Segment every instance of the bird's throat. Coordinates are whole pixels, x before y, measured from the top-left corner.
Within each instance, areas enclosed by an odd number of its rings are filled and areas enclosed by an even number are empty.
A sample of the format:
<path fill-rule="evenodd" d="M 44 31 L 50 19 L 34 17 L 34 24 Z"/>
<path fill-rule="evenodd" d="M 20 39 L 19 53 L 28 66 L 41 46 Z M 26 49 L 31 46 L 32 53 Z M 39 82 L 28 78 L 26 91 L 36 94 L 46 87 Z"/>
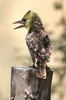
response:
<path fill-rule="evenodd" d="M 26 27 L 29 33 L 30 28 L 29 25 L 28 27 Z"/>

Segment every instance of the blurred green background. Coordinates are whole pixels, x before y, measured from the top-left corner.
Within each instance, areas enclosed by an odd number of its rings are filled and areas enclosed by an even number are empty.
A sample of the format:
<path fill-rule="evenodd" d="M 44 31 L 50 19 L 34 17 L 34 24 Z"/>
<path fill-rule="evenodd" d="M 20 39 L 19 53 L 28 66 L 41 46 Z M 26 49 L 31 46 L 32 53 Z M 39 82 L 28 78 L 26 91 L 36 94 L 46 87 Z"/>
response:
<path fill-rule="evenodd" d="M 66 0 L 0 0 L 0 100 L 9 100 L 10 96 L 10 88 L 11 70 L 11 66 L 20 66 L 24 65 L 25 66 L 30 65 L 32 64 L 31 59 L 29 54 L 28 49 L 25 42 L 25 37 L 27 33 L 27 31 L 25 28 L 14 31 L 13 28 L 16 26 L 12 25 L 12 23 L 17 20 L 22 19 L 23 15 L 29 10 L 31 10 L 37 12 L 41 18 L 44 24 L 44 26 L 49 35 L 50 38 L 52 42 L 53 50 L 53 51 L 50 63 L 48 63 L 48 67 L 49 66 L 53 69 L 54 69 L 53 81 L 52 92 L 52 100 L 66 100 L 66 12 L 65 14 L 66 8 Z"/>

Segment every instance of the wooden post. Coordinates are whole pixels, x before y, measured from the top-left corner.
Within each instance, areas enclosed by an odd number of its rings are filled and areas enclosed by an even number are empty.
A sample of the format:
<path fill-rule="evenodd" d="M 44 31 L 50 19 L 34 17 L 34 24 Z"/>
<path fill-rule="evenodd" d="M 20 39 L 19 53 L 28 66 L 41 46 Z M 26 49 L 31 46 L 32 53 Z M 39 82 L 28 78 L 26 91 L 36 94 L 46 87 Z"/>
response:
<path fill-rule="evenodd" d="M 11 68 L 12 69 L 11 74 L 11 96 L 10 100 L 50 100 L 51 98 L 51 84 L 53 72 L 48 66 L 47 69 L 47 78 L 45 79 L 41 79 L 36 76 L 36 68 L 28 67 L 19 67 L 16 66 Z"/>

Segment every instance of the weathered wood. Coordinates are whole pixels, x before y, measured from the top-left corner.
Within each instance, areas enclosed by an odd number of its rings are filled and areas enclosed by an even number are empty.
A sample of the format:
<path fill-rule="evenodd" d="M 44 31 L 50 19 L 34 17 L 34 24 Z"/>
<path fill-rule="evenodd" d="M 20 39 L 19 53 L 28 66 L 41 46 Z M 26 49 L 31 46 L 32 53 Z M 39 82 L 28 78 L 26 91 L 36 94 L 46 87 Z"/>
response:
<path fill-rule="evenodd" d="M 14 66 L 16 67 L 12 67 L 11 76 L 11 98 L 9 99 L 14 100 L 50 100 L 51 98 L 51 84 L 53 71 L 49 68 L 47 66 L 47 78 L 45 79 L 41 79 L 36 76 L 36 68 L 28 67 L 20 67 Z"/>

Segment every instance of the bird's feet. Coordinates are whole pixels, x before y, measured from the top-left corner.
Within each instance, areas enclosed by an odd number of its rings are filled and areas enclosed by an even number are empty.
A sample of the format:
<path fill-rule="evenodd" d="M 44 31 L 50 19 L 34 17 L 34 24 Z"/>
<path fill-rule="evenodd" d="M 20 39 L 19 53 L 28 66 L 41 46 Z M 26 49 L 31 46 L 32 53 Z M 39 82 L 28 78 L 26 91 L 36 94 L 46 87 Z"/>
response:
<path fill-rule="evenodd" d="M 33 63 L 32 68 L 37 68 Z"/>

